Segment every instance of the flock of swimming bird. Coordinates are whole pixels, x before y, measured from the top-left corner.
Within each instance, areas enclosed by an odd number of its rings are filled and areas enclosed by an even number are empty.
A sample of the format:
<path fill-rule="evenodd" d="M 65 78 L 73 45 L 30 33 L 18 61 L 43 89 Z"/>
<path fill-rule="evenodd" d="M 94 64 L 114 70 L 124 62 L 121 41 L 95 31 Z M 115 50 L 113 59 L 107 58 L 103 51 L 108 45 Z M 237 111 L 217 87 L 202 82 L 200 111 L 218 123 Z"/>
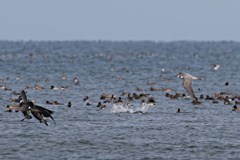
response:
<path fill-rule="evenodd" d="M 174 95 L 167 93 L 164 95 L 172 99 L 177 99 L 180 97 L 191 97 L 195 99 L 192 102 L 193 105 L 202 105 L 201 101 L 199 99 L 211 100 L 213 104 L 214 103 L 220 103 L 217 101 L 224 101 L 224 104 L 228 105 L 233 104 L 234 104 L 232 112 L 233 111 L 240 111 L 240 108 L 237 107 L 237 104 L 240 104 L 240 97 L 236 94 L 230 96 L 228 93 L 222 92 L 218 94 L 214 94 L 214 96 L 212 97 L 208 95 L 205 97 L 201 94 L 199 98 L 195 96 L 194 92 L 192 88 L 192 81 L 195 80 L 201 80 L 201 78 L 196 77 L 184 72 L 180 72 L 179 74 L 174 77 L 177 77 L 183 79 L 183 80 L 182 84 L 185 89 L 189 95 L 181 94 L 177 93 Z M 40 123 L 43 123 L 48 126 L 47 120 L 44 118 L 49 117 L 53 120 L 54 124 L 57 124 L 52 116 L 52 114 L 55 112 L 41 106 L 36 105 L 33 101 L 27 99 L 26 91 L 22 90 L 18 97 L 18 98 L 13 100 L 14 104 L 16 102 L 20 104 L 18 105 L 13 105 L 15 106 L 7 105 L 7 110 L 4 112 L 12 112 L 12 109 L 15 109 L 16 112 L 22 112 L 24 117 L 21 121 L 23 121 L 26 119 L 31 119 L 33 115 Z M 102 109 L 107 109 L 106 105 L 101 104 L 104 103 L 108 103 L 113 102 L 119 104 L 120 104 L 124 107 L 128 107 L 132 106 L 127 102 L 135 100 L 133 99 L 138 99 L 142 100 L 142 104 L 145 105 L 155 105 L 155 101 L 154 97 L 148 97 L 149 94 L 142 94 L 138 95 L 135 93 L 132 94 L 128 93 L 122 93 L 122 96 L 127 96 L 127 101 L 123 102 L 122 98 L 120 96 L 117 100 L 114 95 L 108 94 L 102 94 L 100 98 L 104 102 L 98 102 L 97 106 L 95 107 L 98 107 Z M 80 85 L 79 79 L 75 78 L 74 79 L 75 85 Z M 46 101 L 46 104 L 61 104 L 56 101 L 52 102 Z M 67 107 L 73 107 L 73 105 L 69 101 Z M 87 101 L 89 101 L 89 97 L 87 96 L 82 100 Z M 181 112 L 180 108 L 179 107 L 176 113 Z M 51 86 L 51 89 L 54 89 L 54 86 Z M 89 103 L 88 103 L 85 105 L 93 105 Z M 225 85 L 229 85 L 227 81 Z M 140 90 L 139 87 L 138 90 Z M 152 90 L 154 90 L 153 87 Z"/>

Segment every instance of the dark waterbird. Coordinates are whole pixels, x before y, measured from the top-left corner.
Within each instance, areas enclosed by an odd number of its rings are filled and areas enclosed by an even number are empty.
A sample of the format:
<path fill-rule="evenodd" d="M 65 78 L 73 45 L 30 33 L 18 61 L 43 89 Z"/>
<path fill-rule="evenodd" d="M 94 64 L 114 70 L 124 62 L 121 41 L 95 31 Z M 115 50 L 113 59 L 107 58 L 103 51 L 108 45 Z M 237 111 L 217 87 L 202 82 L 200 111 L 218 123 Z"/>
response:
<path fill-rule="evenodd" d="M 17 110 L 22 112 L 24 115 L 24 119 L 21 120 L 23 121 L 25 119 L 30 119 L 33 117 L 29 114 L 31 113 L 34 117 L 40 121 L 40 123 L 43 123 L 47 125 L 48 127 L 48 124 L 46 120 L 45 121 L 44 117 L 50 117 L 54 122 L 54 124 L 56 124 L 54 118 L 50 115 L 53 114 L 53 111 L 50 110 L 40 106 L 36 105 L 32 102 L 28 100 L 26 94 L 24 90 L 21 92 L 22 102 L 20 104 L 19 108 Z"/>
<path fill-rule="evenodd" d="M 19 108 L 15 109 L 18 111 L 21 111 L 23 113 L 24 117 L 25 118 L 20 121 L 24 121 L 26 119 L 30 119 L 33 117 L 30 115 L 29 104 L 29 100 L 28 102 L 27 97 L 25 91 L 23 90 L 20 94 L 21 99 L 20 103 Z"/>

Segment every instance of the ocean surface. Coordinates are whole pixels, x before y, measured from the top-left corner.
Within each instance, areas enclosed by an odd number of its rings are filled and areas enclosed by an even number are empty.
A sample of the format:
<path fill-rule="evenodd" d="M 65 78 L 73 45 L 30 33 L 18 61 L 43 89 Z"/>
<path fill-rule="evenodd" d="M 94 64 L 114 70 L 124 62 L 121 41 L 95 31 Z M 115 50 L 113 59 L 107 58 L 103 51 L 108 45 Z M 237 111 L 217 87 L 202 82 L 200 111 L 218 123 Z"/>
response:
<path fill-rule="evenodd" d="M 1 104 L 0 111 L 0 160 L 15 160 L 38 159 L 57 160 L 96 159 L 100 160 L 149 159 L 240 159 L 239 149 L 240 145 L 240 111 L 232 111 L 235 101 L 240 101 L 238 98 L 232 99 L 231 104 L 225 105 L 224 101 L 213 97 L 215 93 L 222 93 L 223 97 L 240 94 L 240 42 L 225 41 L 213 42 L 182 41 L 170 42 L 132 41 L 114 42 L 110 41 L 0 41 L 0 87 L 0 100 Z M 16 102 L 12 104 L 13 99 L 17 99 L 19 94 L 22 90 L 26 90 L 28 99 L 34 100 L 35 104 L 54 111 L 53 117 L 56 122 L 56 126 L 50 118 L 46 118 L 48 127 L 34 118 L 21 121 L 24 115 L 20 112 L 6 112 L 7 105 L 19 105 Z M 167 97 L 166 93 L 173 95 L 177 93 L 189 95 L 182 85 L 182 79 L 175 77 L 180 72 L 186 72 L 203 80 L 193 80 L 193 89 L 197 97 L 210 95 L 219 102 L 214 104 L 211 100 L 199 99 L 203 105 L 194 105 L 192 97 L 180 97 L 173 99 Z M 141 99 L 128 100 L 127 96 L 122 93 L 138 94 L 148 94 L 147 97 L 154 97 L 156 105 L 149 105 L 143 104 Z M 114 95 L 116 99 L 122 98 L 123 104 L 114 102 L 106 103 L 100 98 L 103 93 Z M 106 106 L 106 110 L 96 107 L 99 102 Z M 75 85 L 74 78 L 79 79 L 80 85 Z M 46 103 L 46 101 L 62 103 L 51 105 Z M 67 107 L 69 101 L 74 107 Z M 82 100 L 87 96 L 89 97 L 89 101 Z M 213 69 L 217 63 L 221 67 Z M 163 88 L 172 90 L 163 92 Z M 127 102 L 132 105 L 126 107 Z M 182 111 L 177 113 L 178 108 Z"/>

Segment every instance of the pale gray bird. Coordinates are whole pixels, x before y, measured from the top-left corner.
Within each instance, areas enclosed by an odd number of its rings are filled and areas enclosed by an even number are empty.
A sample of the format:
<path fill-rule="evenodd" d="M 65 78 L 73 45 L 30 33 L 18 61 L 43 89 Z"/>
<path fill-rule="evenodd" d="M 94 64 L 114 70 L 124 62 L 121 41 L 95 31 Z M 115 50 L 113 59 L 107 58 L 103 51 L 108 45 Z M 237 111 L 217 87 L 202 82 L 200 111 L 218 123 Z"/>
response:
<path fill-rule="evenodd" d="M 195 77 L 189 74 L 184 72 L 180 72 L 176 77 L 183 79 L 183 83 L 182 84 L 185 89 L 190 95 L 191 97 L 196 98 L 196 97 L 193 91 L 192 86 L 192 80 L 201 80 L 201 78 Z"/>

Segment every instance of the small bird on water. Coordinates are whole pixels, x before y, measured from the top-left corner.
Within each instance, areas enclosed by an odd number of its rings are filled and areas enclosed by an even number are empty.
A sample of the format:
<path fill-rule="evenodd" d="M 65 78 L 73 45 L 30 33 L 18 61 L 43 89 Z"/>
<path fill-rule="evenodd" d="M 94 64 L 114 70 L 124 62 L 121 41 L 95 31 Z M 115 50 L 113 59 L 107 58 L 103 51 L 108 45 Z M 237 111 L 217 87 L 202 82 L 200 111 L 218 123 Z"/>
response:
<path fill-rule="evenodd" d="M 73 80 L 75 83 L 75 85 L 80 85 L 80 83 L 78 79 L 76 78 L 73 79 Z"/>
<path fill-rule="evenodd" d="M 180 108 L 178 108 L 177 113 L 180 113 L 181 112 Z"/>
<path fill-rule="evenodd" d="M 196 97 L 193 91 L 192 86 L 192 80 L 201 80 L 201 78 L 195 77 L 189 74 L 184 72 L 180 72 L 176 77 L 183 79 L 183 83 L 182 84 L 185 89 L 190 95 L 191 97 L 196 98 Z"/>

